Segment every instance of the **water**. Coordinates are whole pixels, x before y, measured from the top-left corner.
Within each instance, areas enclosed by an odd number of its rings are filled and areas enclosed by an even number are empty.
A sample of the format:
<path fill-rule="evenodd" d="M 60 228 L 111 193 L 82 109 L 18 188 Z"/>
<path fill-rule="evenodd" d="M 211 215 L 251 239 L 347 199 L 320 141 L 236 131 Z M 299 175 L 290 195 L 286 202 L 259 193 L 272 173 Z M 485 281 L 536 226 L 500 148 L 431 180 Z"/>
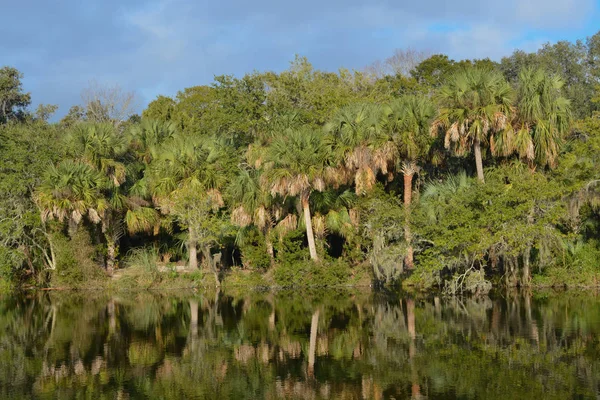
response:
<path fill-rule="evenodd" d="M 505 294 L 494 298 L 448 299 L 435 297 L 415 298 L 378 293 L 327 290 L 228 295 L 221 293 L 180 293 L 174 292 L 107 295 L 98 293 L 38 293 L 25 296 L 0 297 L 0 399 L 68 399 L 77 398 L 100 399 L 216 399 L 220 398 L 379 399 L 596 399 L 600 397 L 600 299 L 592 294 L 570 293 L 547 296 Z"/>

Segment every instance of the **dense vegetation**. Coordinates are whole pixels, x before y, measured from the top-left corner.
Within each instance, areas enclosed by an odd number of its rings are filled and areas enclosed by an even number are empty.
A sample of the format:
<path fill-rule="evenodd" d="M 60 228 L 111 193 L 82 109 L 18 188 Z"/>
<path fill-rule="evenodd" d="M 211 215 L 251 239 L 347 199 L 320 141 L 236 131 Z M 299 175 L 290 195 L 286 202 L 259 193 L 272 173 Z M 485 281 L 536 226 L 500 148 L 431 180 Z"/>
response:
<path fill-rule="evenodd" d="M 20 71 L 6 66 L 0 72 L 0 284 L 5 287 L 27 284 L 42 286 L 85 286 L 86 282 L 101 282 L 114 273 L 140 268 L 148 287 L 184 263 L 200 281 L 205 275 L 218 284 L 233 272 L 263 284 L 293 285 L 350 283 L 367 276 L 381 282 L 403 281 L 424 288 L 437 286 L 451 292 L 486 292 L 494 281 L 514 285 L 597 285 L 600 274 L 599 187 L 600 176 L 600 32 L 584 41 L 547 44 L 534 54 L 518 51 L 498 63 L 488 59 L 454 61 L 443 55 L 396 57 L 405 64 L 393 66 L 396 73 L 384 73 L 374 65 L 362 72 L 341 70 L 336 73 L 315 70 L 307 60 L 298 56 L 287 71 L 249 74 L 243 77 L 217 76 L 211 85 L 185 88 L 174 98 L 159 96 L 138 116 L 127 112 L 132 98 L 114 89 L 89 90 L 82 105 L 74 106 L 60 122 L 48 122 L 56 106 L 41 105 L 34 113 L 28 109 L 32 96 L 23 92 Z"/>

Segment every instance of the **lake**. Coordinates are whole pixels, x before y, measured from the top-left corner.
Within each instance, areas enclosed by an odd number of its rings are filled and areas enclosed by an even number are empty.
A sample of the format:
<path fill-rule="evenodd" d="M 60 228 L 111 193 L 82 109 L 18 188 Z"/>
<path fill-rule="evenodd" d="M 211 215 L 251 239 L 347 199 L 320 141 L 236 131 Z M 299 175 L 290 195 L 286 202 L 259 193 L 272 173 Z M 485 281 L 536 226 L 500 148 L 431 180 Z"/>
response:
<path fill-rule="evenodd" d="M 276 399 L 280 398 L 319 399 L 600 399 L 600 298 L 592 293 L 537 294 L 510 292 L 482 298 L 413 297 L 374 291 L 329 289 L 227 294 L 216 292 L 150 292 L 107 294 L 95 292 L 54 292 L 0 297 L 0 398 L 5 399 L 206 399 Z"/>

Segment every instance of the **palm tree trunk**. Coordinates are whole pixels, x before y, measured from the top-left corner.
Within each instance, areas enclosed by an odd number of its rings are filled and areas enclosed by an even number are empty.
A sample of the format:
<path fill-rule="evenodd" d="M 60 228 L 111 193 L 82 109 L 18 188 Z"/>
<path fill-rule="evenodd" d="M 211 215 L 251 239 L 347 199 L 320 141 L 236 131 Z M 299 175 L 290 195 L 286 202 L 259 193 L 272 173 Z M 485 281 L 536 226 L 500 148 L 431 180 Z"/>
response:
<path fill-rule="evenodd" d="M 312 225 L 311 215 L 310 211 L 309 202 L 309 195 L 307 194 L 301 197 L 304 216 L 305 221 L 307 238 L 308 242 L 311 259 L 318 262 L 318 257 L 317 253 Z"/>
<path fill-rule="evenodd" d="M 109 276 L 112 276 L 113 274 L 116 261 L 116 243 L 111 234 L 106 234 L 105 236 L 107 243 L 107 250 L 106 269 Z"/>
<path fill-rule="evenodd" d="M 316 344 L 317 334 L 319 315 L 319 308 L 313 314 L 311 322 L 310 339 L 309 345 L 308 366 L 308 374 L 310 377 L 314 376 L 314 369 L 316 349 Z"/>
<path fill-rule="evenodd" d="M 412 270 L 414 267 L 414 261 L 412 242 L 412 235 L 410 227 L 410 209 L 412 198 L 412 181 L 414 173 L 412 169 L 405 169 L 404 174 L 404 201 L 405 211 L 404 235 L 408 246 L 407 249 L 407 253 L 405 259 L 405 264 L 407 269 Z"/>
<path fill-rule="evenodd" d="M 265 234 L 265 239 L 266 249 L 268 254 L 270 258 L 270 262 L 271 266 L 274 266 L 275 262 L 274 251 L 273 243 L 270 237 L 270 230 L 267 230 Z"/>
<path fill-rule="evenodd" d="M 484 178 L 482 161 L 481 148 L 480 140 L 477 137 L 474 142 L 474 151 L 476 164 L 477 174 L 478 178 L 481 183 L 485 183 L 485 179 Z"/>
<path fill-rule="evenodd" d="M 198 269 L 197 248 L 197 240 L 195 230 L 189 227 L 188 232 L 189 235 L 188 240 L 188 245 L 189 259 L 188 264 L 189 268 L 193 270 Z"/>
<path fill-rule="evenodd" d="M 411 167 L 407 167 L 404 172 L 404 204 L 406 208 L 410 207 L 412 199 L 412 181 L 414 172 L 410 169 L 409 168 Z"/>

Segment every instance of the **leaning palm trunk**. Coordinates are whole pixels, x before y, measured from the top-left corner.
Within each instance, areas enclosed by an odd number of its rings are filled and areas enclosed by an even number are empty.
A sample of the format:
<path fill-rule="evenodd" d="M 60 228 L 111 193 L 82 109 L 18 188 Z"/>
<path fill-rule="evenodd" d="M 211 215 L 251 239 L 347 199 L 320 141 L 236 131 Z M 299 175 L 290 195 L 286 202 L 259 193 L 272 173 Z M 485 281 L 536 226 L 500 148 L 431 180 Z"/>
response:
<path fill-rule="evenodd" d="M 485 181 L 483 171 L 482 159 L 481 148 L 481 144 L 479 138 L 475 138 L 473 146 L 474 146 L 474 150 L 476 166 L 478 179 L 481 183 L 485 183 Z"/>
<path fill-rule="evenodd" d="M 309 204 L 309 194 L 304 194 L 301 198 L 305 222 L 307 238 L 308 242 L 311 259 L 318 262 L 318 258 L 314 236 L 311 216 Z"/>

